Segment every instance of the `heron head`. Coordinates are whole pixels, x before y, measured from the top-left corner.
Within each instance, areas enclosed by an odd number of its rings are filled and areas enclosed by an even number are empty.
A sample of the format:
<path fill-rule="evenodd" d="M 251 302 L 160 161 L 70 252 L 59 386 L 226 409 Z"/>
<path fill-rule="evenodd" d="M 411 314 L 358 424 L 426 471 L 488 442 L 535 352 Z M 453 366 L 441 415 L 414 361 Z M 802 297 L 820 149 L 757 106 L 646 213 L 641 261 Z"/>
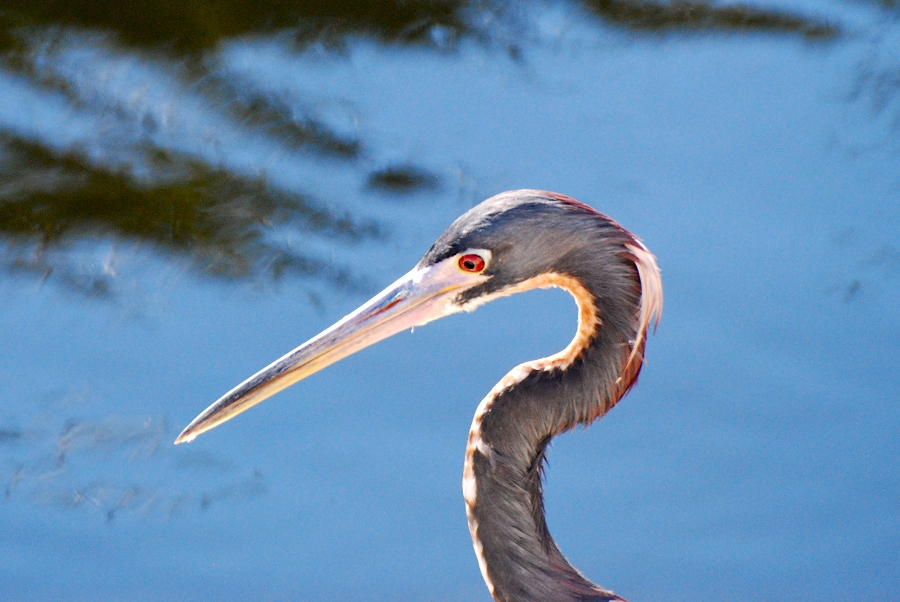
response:
<path fill-rule="evenodd" d="M 610 219 L 588 206 L 558 194 L 534 190 L 517 190 L 496 195 L 473 208 L 461 216 L 439 237 L 417 265 L 417 269 L 433 271 L 445 275 L 456 269 L 480 276 L 460 279 L 464 284 L 457 289 L 448 303 L 447 312 L 468 311 L 496 297 L 528 289 L 538 277 L 549 274 L 558 274 L 581 282 L 596 281 L 600 272 L 620 271 L 634 273 L 628 262 L 616 257 L 624 254 L 626 245 L 638 244 L 632 236 Z"/>
<path fill-rule="evenodd" d="M 585 237 L 597 237 L 597 230 L 614 224 L 589 207 L 562 196 L 533 190 L 520 190 L 497 195 L 473 208 L 456 220 L 437 240 L 414 268 L 345 318 L 237 386 L 199 415 L 179 436 L 175 443 L 188 441 L 311 374 L 351 354 L 401 331 L 462 311 L 468 311 L 496 297 L 538 286 L 538 275 L 561 274 L 579 280 L 591 264 L 603 260 L 602 253 Z"/>

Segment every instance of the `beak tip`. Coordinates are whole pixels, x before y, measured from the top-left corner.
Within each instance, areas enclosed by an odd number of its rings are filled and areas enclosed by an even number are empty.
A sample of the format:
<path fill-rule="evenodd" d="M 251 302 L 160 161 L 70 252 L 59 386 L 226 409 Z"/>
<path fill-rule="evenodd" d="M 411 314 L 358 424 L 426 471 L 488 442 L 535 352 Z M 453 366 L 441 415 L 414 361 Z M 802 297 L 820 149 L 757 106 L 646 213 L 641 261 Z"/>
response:
<path fill-rule="evenodd" d="M 184 443 L 188 443 L 192 441 L 196 438 L 196 434 L 191 432 L 186 428 L 176 439 L 174 442 L 175 446 Z"/>

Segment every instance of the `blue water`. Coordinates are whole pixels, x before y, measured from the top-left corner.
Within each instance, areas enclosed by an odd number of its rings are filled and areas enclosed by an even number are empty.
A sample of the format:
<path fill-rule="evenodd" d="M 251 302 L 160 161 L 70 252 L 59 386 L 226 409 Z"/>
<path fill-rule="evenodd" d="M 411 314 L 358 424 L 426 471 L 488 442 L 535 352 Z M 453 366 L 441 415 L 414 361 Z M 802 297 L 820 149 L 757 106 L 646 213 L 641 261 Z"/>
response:
<path fill-rule="evenodd" d="M 490 600 L 471 549 L 460 488 L 466 434 L 477 402 L 513 365 L 564 348 L 574 331 L 575 306 L 562 291 L 541 291 L 506 299 L 395 337 L 331 367 L 187 445 L 170 445 L 181 428 L 230 387 L 337 320 L 414 265 L 443 228 L 474 203 L 502 190 L 531 187 L 558 190 L 607 213 L 644 240 L 664 270 L 665 310 L 637 388 L 598 425 L 558 438 L 551 451 L 546 492 L 550 529 L 575 567 L 630 600 L 900 600 L 900 191 L 897 62 L 900 33 L 895 12 L 864 3 L 778 4 L 813 11 L 843 25 L 846 34 L 826 43 L 776 33 L 640 34 L 603 26 L 570 6 L 535 7 L 520 55 L 488 42 L 464 39 L 450 49 L 388 45 L 353 36 L 340 51 L 319 44 L 298 49 L 281 33 L 226 39 L 203 55 L 208 72 L 247 93 L 279 98 L 365 148 L 354 161 L 317 155 L 227 115 L 185 62 L 76 29 L 50 45 L 28 37 L 41 77 L 8 66 L 0 70 L 0 132 L 60 152 L 77 152 L 94 168 L 138 174 L 150 169 L 147 148 L 163 149 L 241 177 L 261 177 L 276 189 L 307 195 L 336 214 L 378 225 L 380 235 L 346 239 L 274 222 L 263 236 L 351 272 L 353 287 L 305 276 L 208 278 L 193 256 L 103 231 L 49 249 L 50 274 L 8 269 L 0 279 L 0 519 L 0 598 L 12 600 Z M 373 171 L 404 163 L 422 167 L 441 184 L 405 194 L 368 186 Z M 112 291 L 98 298 L 71 284 L 98 278 Z M 24 184 L 6 170 L 4 194 Z M 21 252 L 7 239 L 4 259 Z"/>

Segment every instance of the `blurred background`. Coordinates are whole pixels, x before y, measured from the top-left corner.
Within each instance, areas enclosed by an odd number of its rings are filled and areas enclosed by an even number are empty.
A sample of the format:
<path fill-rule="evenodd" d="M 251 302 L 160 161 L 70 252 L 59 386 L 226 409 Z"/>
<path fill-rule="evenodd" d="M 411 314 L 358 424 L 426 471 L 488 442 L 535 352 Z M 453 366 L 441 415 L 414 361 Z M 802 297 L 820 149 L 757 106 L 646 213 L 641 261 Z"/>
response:
<path fill-rule="evenodd" d="M 319 374 L 188 445 L 171 445 L 180 429 L 229 388 L 338 319 L 412 267 L 450 221 L 482 199 L 509 188 L 544 188 L 568 194 L 610 215 L 645 241 L 662 266 L 667 306 L 638 387 L 598 425 L 556 439 L 547 474 L 548 521 L 562 549 L 587 576 L 633 601 L 900 600 L 900 49 L 900 4 L 893 0 L 642 1 L 634 0 L 292 2 L 15 0 L 0 2 L 0 597 L 6 600 L 143 600 L 489 601 L 468 535 L 460 485 L 467 431 L 477 402 L 512 365 L 562 349 L 575 331 L 575 304 L 560 290 L 528 293 L 394 337 Z"/>

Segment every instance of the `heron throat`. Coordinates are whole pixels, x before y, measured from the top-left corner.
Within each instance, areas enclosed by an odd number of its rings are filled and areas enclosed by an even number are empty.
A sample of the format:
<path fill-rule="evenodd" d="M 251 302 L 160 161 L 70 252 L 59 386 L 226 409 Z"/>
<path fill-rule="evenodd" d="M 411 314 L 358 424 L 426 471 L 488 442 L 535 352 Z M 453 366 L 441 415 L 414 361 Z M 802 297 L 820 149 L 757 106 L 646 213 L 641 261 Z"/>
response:
<path fill-rule="evenodd" d="M 479 404 L 469 433 L 463 481 L 463 488 L 470 530 L 482 575 L 496 602 L 594 602 L 623 600 L 613 593 L 594 584 L 568 563 L 552 539 L 545 521 L 541 478 L 546 450 L 553 437 L 576 426 L 593 423 L 615 405 L 635 383 L 642 364 L 647 329 L 652 318 L 658 318 L 662 303 L 659 271 L 652 255 L 634 239 L 620 246 L 619 263 L 590 279 L 569 274 L 549 273 L 536 276 L 502 292 L 507 295 L 535 288 L 560 287 L 571 293 L 578 307 L 578 328 L 570 344 L 556 355 L 523 363 L 509 372 Z"/>

